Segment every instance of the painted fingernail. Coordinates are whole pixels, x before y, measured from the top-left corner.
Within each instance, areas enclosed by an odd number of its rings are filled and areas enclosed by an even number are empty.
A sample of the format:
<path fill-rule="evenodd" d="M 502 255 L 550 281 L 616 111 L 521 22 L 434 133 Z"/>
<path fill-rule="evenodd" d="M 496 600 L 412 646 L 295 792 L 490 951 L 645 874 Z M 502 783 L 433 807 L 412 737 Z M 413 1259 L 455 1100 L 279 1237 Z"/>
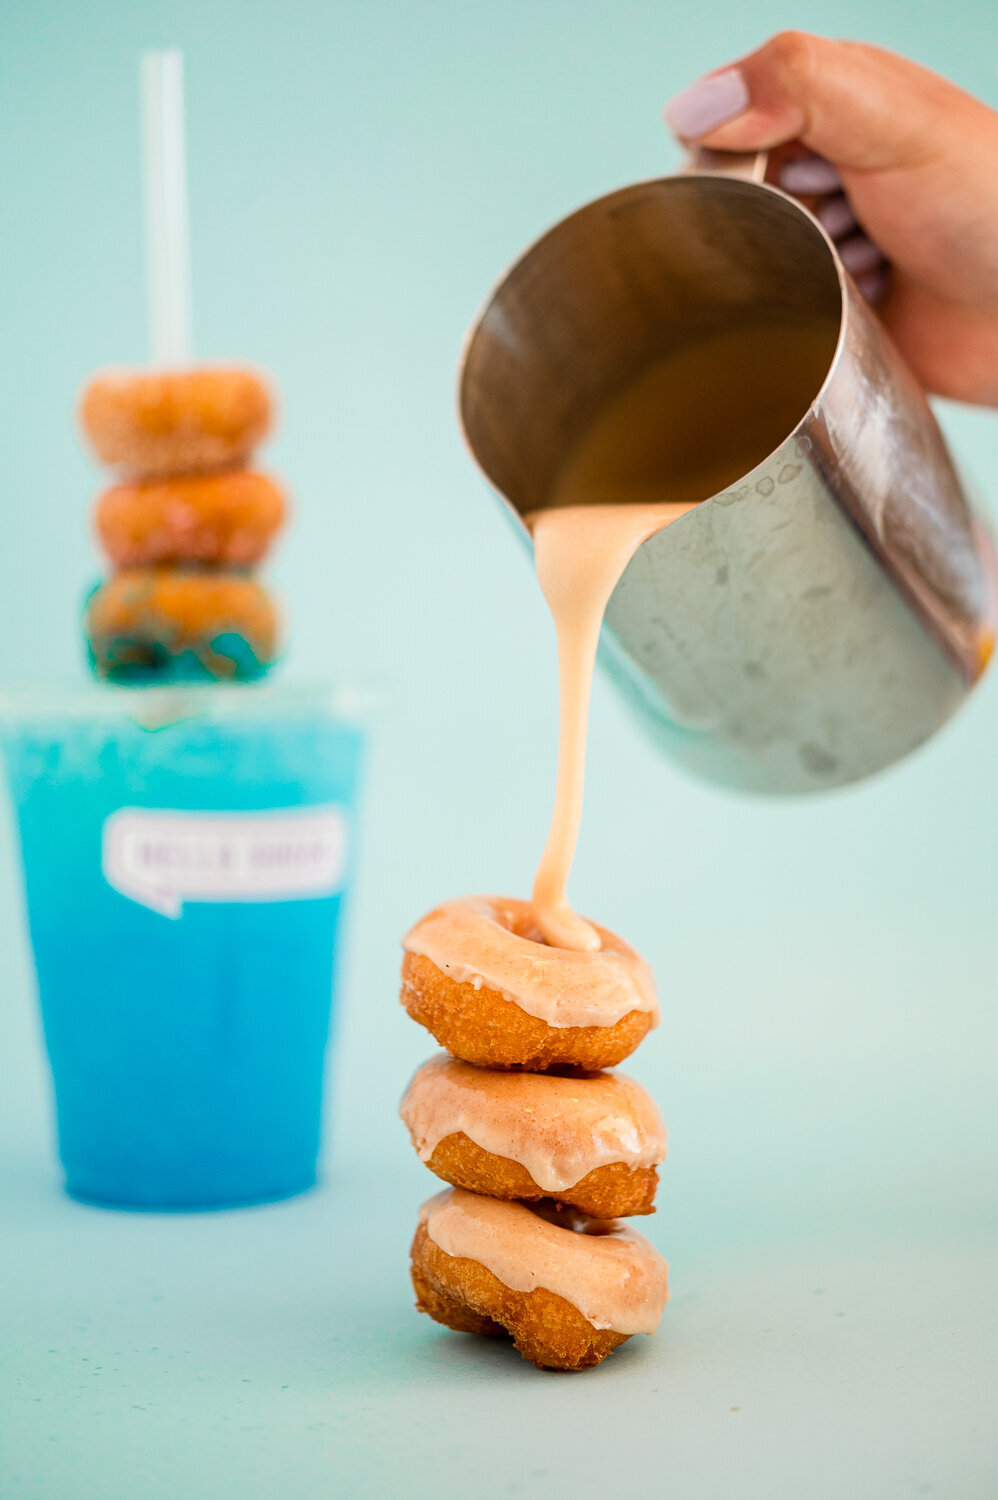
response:
<path fill-rule="evenodd" d="M 744 112 L 750 104 L 749 91 L 740 69 L 732 68 L 699 80 L 676 95 L 665 107 L 663 112 L 667 123 L 681 136 L 694 139 L 705 135 Z"/>
<path fill-rule="evenodd" d="M 862 234 L 856 234 L 840 242 L 837 247 L 840 258 L 843 264 L 854 276 L 877 269 L 883 260 L 882 252 L 872 241 Z"/>
<path fill-rule="evenodd" d="M 868 302 L 875 305 L 883 301 L 888 288 L 889 274 L 886 266 L 877 270 L 865 273 L 856 278 L 856 284 L 859 291 Z"/>
<path fill-rule="evenodd" d="M 780 186 L 792 193 L 824 194 L 841 188 L 841 183 L 835 167 L 828 161 L 821 157 L 812 156 L 796 158 L 786 162 L 780 170 L 778 178 Z"/>
<path fill-rule="evenodd" d="M 831 197 L 818 207 L 816 216 L 830 237 L 837 238 L 855 229 L 857 225 L 856 217 L 847 198 L 842 193 Z"/>

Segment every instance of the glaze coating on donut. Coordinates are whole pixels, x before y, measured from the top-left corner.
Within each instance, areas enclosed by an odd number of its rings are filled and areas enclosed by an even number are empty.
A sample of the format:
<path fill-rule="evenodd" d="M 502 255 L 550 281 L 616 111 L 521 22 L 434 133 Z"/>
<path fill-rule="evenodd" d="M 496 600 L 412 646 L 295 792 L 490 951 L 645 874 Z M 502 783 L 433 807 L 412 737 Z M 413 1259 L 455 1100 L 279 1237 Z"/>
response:
<path fill-rule="evenodd" d="M 419 921 L 402 939 L 405 952 L 429 959 L 448 979 L 497 991 L 528 1014 L 555 1027 L 611 1026 L 634 1010 L 648 1013 L 652 1025 L 658 1022 L 658 1011 L 653 974 L 644 960 L 617 935 L 592 923 L 601 943 L 599 949 L 581 952 L 547 945 L 535 924 L 530 903 L 509 897 L 473 896 L 443 902 Z"/>
<path fill-rule="evenodd" d="M 417 1309 L 453 1331 L 492 1336 L 510 1336 L 519 1354 L 539 1368 L 570 1371 L 594 1367 L 629 1336 L 595 1328 L 567 1301 L 541 1288 L 526 1294 L 508 1289 L 485 1267 L 475 1260 L 449 1257 L 430 1240 L 424 1225 L 418 1226 L 411 1250 L 411 1273 Z"/>
<path fill-rule="evenodd" d="M 656 1166 L 666 1157 L 666 1130 L 653 1100 L 636 1081 L 621 1074 L 570 1072 L 567 1076 L 481 1069 L 440 1053 L 415 1073 L 399 1109 L 419 1157 L 441 1178 L 470 1191 L 505 1199 L 534 1200 L 551 1197 L 602 1220 L 652 1212 L 657 1180 Z"/>
<path fill-rule="evenodd" d="M 486 986 L 452 980 L 424 956 L 408 952 L 403 959 L 401 1001 L 410 1016 L 426 1028 L 443 1047 L 454 1056 L 480 1067 L 522 1069 L 536 1072 L 574 1066 L 591 1072 L 614 1066 L 632 1053 L 655 1023 L 651 1012 L 634 1010 L 610 1026 L 555 1027 L 525 1012 L 518 1004 Z"/>
<path fill-rule="evenodd" d="M 243 366 L 199 366 L 178 370 L 106 370 L 95 376 L 82 391 L 79 408 L 80 422 L 100 462 L 137 478 L 215 469 L 241 463 L 266 435 L 272 422 L 273 402 L 268 386 L 257 372 Z"/>
<path fill-rule="evenodd" d="M 233 573 L 204 572 L 192 569 L 137 569 L 120 572 L 93 592 L 84 611 L 84 626 L 96 675 L 117 681 L 216 679 L 249 680 L 263 673 L 276 657 L 278 620 L 270 595 L 256 579 Z"/>
<path fill-rule="evenodd" d="M 202 474 L 185 474 L 119 484 L 103 492 L 95 507 L 95 528 L 104 551 L 119 569 L 152 565 L 194 563 L 238 568 L 256 565 L 265 556 L 286 515 L 286 502 L 280 486 L 265 473 L 239 469 Z"/>
<path fill-rule="evenodd" d="M 645 1239 L 616 1221 L 600 1221 L 542 1204 L 537 1211 L 522 1204 L 506 1203 L 453 1189 L 424 1204 L 412 1249 L 412 1272 L 419 1310 L 460 1331 L 495 1333 L 500 1327 L 510 1334 L 521 1355 L 543 1368 L 578 1369 L 595 1365 L 634 1332 L 654 1332 L 668 1297 L 667 1266 Z"/>

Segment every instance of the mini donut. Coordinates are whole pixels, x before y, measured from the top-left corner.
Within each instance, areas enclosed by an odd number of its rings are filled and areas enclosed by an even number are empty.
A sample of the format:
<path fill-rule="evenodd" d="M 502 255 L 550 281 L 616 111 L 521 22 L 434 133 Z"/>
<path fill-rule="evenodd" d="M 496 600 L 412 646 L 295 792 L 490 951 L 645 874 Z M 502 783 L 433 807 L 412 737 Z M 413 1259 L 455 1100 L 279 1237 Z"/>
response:
<path fill-rule="evenodd" d="M 581 952 L 548 946 L 534 927 L 530 904 L 514 899 L 480 896 L 446 902 L 426 916 L 404 936 L 401 1001 L 411 1017 L 420 1023 L 454 1056 L 481 1067 L 544 1070 L 574 1066 L 591 1072 L 616 1065 L 631 1053 L 658 1021 L 654 979 L 645 961 L 617 936 L 597 926 L 602 945 L 600 950 Z"/>
<path fill-rule="evenodd" d="M 259 471 L 240 469 L 201 474 L 184 474 L 117 484 L 99 496 L 95 510 L 95 525 L 103 550 L 119 569 L 158 564 L 193 562 L 216 566 L 247 567 L 262 560 L 286 515 L 284 493 L 275 481 Z"/>
<path fill-rule="evenodd" d="M 224 679 L 247 680 L 258 677 L 276 657 L 278 623 L 275 607 L 267 591 L 256 579 L 238 574 L 205 572 L 194 569 L 131 569 L 120 572 L 96 589 L 85 606 L 84 626 L 96 675 L 116 681 Z"/>
<path fill-rule="evenodd" d="M 547 1203 L 534 1206 L 488 1198 L 453 1187 L 424 1203 L 411 1251 L 412 1277 L 419 1310 L 456 1331 L 490 1334 L 509 1333 L 519 1354 L 541 1368 L 572 1370 L 594 1366 L 634 1333 L 655 1333 L 668 1298 L 668 1265 L 646 1239 L 620 1220 L 601 1220 Z"/>
<path fill-rule="evenodd" d="M 440 1053 L 416 1072 L 401 1103 L 400 1113 L 420 1158 L 438 1176 L 459 1187 L 495 1198 L 522 1200 L 555 1199 L 600 1220 L 652 1213 L 658 1178 L 656 1167 L 666 1158 L 666 1130 L 651 1096 L 634 1080 L 620 1074 L 599 1073 L 559 1075 L 485 1070 Z"/>
<path fill-rule="evenodd" d="M 270 430 L 273 402 L 268 386 L 255 371 L 242 366 L 205 366 L 176 370 L 110 370 L 99 373 L 83 389 L 79 407 L 80 422 L 100 462 L 135 477 L 149 477 L 219 468 L 241 463 Z"/>

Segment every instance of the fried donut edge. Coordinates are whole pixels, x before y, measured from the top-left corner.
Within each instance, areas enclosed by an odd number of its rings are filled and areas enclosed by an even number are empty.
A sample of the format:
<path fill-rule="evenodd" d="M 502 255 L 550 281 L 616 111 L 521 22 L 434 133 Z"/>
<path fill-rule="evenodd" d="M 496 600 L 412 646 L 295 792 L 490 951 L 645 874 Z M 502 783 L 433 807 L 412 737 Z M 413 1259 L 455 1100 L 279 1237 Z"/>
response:
<path fill-rule="evenodd" d="M 411 1017 L 426 1028 L 445 1049 L 462 1060 L 483 1067 L 543 1072 L 555 1067 L 576 1066 L 592 1072 L 617 1065 L 635 1050 L 655 1023 L 653 1012 L 632 1010 L 612 1026 L 554 1027 L 530 1014 L 495 990 L 452 980 L 421 954 L 405 953 L 402 966 L 401 1002 Z"/>
<path fill-rule="evenodd" d="M 553 1193 L 539 1187 L 527 1169 L 518 1162 L 483 1149 L 461 1131 L 441 1139 L 426 1164 L 442 1180 L 480 1195 L 514 1201 L 536 1201 L 550 1199 L 575 1207 L 594 1218 L 608 1219 L 650 1215 L 655 1212 L 654 1202 L 659 1180 L 656 1168 L 633 1167 L 623 1162 L 606 1164 L 590 1171 L 571 1187 Z"/>

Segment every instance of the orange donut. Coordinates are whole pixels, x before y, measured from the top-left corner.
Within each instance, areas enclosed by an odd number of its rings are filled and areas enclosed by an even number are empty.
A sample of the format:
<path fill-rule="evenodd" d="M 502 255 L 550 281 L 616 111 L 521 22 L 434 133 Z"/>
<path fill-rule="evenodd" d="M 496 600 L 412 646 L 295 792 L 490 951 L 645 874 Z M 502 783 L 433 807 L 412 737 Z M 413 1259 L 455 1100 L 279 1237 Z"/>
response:
<path fill-rule="evenodd" d="M 93 377 L 82 392 L 79 409 L 81 424 L 100 462 L 139 478 L 226 467 L 242 463 L 271 427 L 273 405 L 271 394 L 260 374 L 241 366 L 203 366 L 180 370 L 107 370 Z"/>
<path fill-rule="evenodd" d="M 193 562 L 226 567 L 248 567 L 261 561 L 286 516 L 284 493 L 273 479 L 257 471 L 239 469 L 202 474 L 182 474 L 118 484 L 99 495 L 95 510 L 95 526 L 104 551 L 119 569 L 155 564 Z"/>
<path fill-rule="evenodd" d="M 521 1355 L 541 1368 L 575 1370 L 599 1364 L 614 1348 L 636 1333 L 655 1333 L 668 1298 L 668 1266 L 647 1240 L 619 1220 L 600 1220 L 546 1203 L 535 1207 L 483 1197 L 452 1188 L 424 1204 L 411 1251 L 412 1277 L 419 1310 L 456 1331 L 494 1335 L 508 1332 Z"/>
<path fill-rule="evenodd" d="M 278 620 L 273 601 L 258 580 L 242 575 L 183 569 L 133 569 L 120 572 L 93 592 L 85 608 L 84 626 L 96 675 L 118 681 L 215 678 L 245 680 L 259 676 L 276 659 Z"/>
<path fill-rule="evenodd" d="M 575 1066 L 591 1072 L 616 1065 L 631 1053 L 659 1019 L 653 977 L 645 962 L 620 938 L 598 926 L 602 949 L 583 953 L 545 945 L 534 925 L 529 903 L 507 898 L 471 897 L 445 903 L 417 923 L 403 939 L 402 1004 L 453 1056 L 482 1067 L 538 1071 Z"/>
<path fill-rule="evenodd" d="M 616 1073 L 543 1074 L 486 1070 L 439 1053 L 416 1072 L 401 1103 L 400 1114 L 421 1160 L 444 1181 L 483 1195 L 514 1200 L 553 1199 L 601 1220 L 652 1212 L 658 1180 L 656 1167 L 666 1158 L 666 1130 L 651 1096 L 634 1080 Z"/>

